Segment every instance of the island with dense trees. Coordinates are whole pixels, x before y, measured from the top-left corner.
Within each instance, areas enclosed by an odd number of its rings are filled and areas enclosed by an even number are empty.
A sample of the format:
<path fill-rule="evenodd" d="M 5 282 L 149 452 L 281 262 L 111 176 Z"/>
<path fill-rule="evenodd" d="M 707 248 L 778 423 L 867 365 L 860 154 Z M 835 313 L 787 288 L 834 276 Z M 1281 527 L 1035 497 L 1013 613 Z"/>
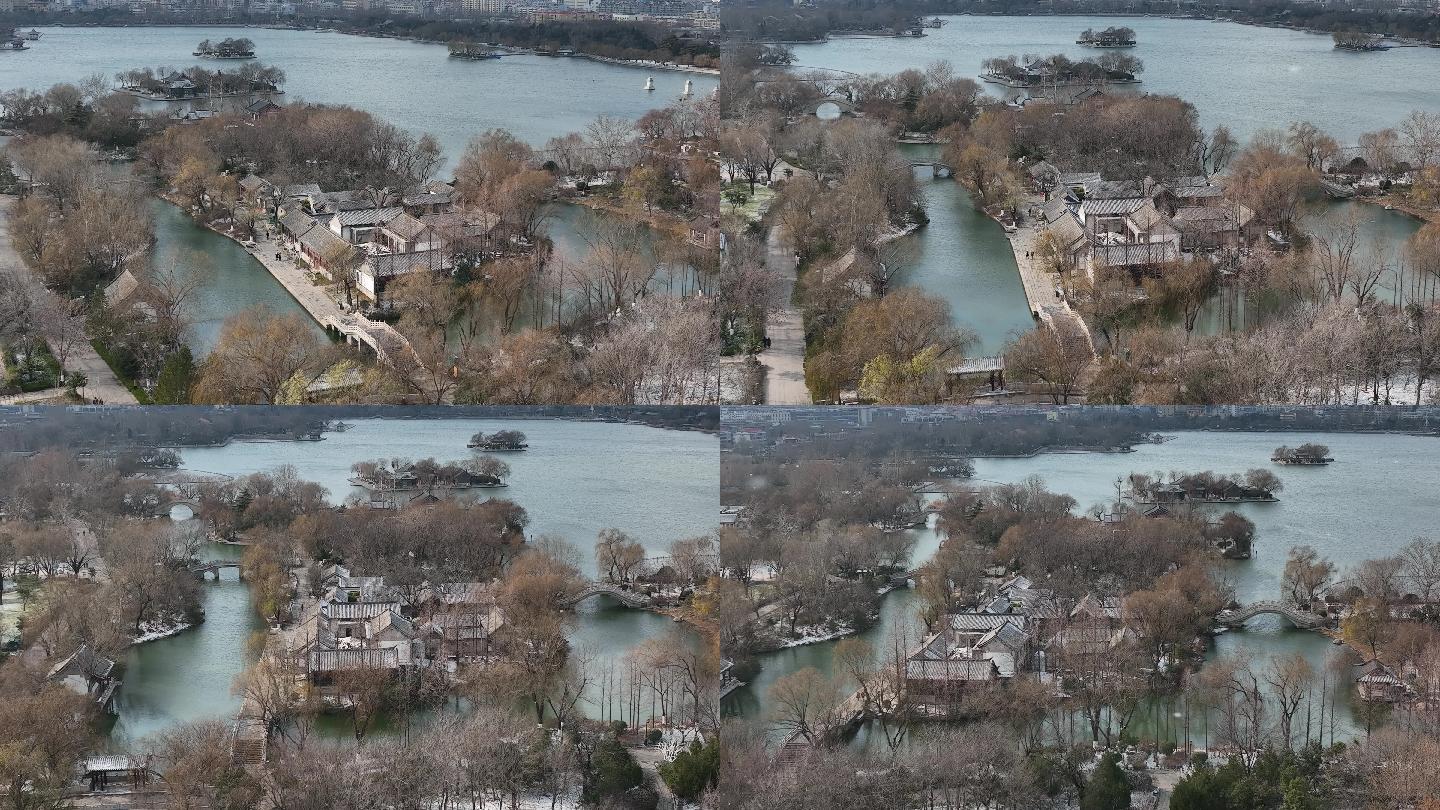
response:
<path fill-rule="evenodd" d="M 227 38 L 220 41 L 202 40 L 196 48 L 193 55 L 206 58 L 225 59 L 246 59 L 255 58 L 254 42 L 247 38 Z"/>
<path fill-rule="evenodd" d="M 490 452 L 521 451 L 529 447 L 524 432 L 512 430 L 501 430 L 487 435 L 482 432 L 478 432 L 467 442 L 467 447 Z"/>
<path fill-rule="evenodd" d="M 1276 463 L 1287 465 L 1325 465 L 1333 462 L 1335 458 L 1329 457 L 1329 447 L 1322 444 L 1312 443 L 1304 443 L 1295 448 L 1284 446 L 1276 447 L 1271 459 Z"/>
<path fill-rule="evenodd" d="M 1263 469 L 1252 469 L 1243 474 L 1218 474 L 1208 471 L 1197 473 L 1173 474 L 1163 477 L 1137 473 L 1129 476 L 1131 497 L 1140 504 L 1223 503 L 1271 502 L 1278 500 L 1275 494 L 1283 489 L 1283 484 L 1274 473 Z"/>
<path fill-rule="evenodd" d="M 1103 48 L 1123 48 L 1134 47 L 1137 43 L 1134 29 L 1127 27 L 1118 27 L 1112 26 L 1099 31 L 1089 28 L 1082 32 L 1076 43 L 1092 47 Z"/>

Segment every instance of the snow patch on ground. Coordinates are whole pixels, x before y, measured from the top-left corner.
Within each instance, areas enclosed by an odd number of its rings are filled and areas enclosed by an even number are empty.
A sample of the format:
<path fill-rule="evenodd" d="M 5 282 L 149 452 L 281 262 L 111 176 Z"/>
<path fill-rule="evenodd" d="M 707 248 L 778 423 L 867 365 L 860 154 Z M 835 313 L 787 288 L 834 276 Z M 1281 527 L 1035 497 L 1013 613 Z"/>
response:
<path fill-rule="evenodd" d="M 3 591 L 3 600 L 0 600 L 0 641 L 7 640 L 15 635 L 16 623 L 23 609 L 19 593 L 13 588 L 13 584 L 7 583 L 7 589 Z"/>
<path fill-rule="evenodd" d="M 833 628 L 818 626 L 797 626 L 797 637 L 783 640 L 781 644 L 781 648 L 791 648 L 824 642 L 850 635 L 856 632 L 853 628 L 843 624 Z"/>
<path fill-rule="evenodd" d="M 164 617 L 145 622 L 140 625 L 140 633 L 133 639 L 132 644 L 140 644 L 172 636 L 192 627 L 193 624 L 175 617 Z"/>

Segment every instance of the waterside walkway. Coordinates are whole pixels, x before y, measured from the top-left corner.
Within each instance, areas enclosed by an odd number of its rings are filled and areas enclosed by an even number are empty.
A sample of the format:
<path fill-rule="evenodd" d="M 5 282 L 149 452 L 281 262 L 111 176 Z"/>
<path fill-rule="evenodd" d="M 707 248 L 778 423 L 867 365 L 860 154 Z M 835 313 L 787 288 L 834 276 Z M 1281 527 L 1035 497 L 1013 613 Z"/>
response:
<path fill-rule="evenodd" d="M 1091 354 L 1095 353 L 1094 340 L 1088 327 L 1063 296 L 1056 275 L 1044 269 L 1033 256 L 1037 249 L 1038 233 L 1033 227 L 1024 226 L 1006 234 L 1013 251 L 1031 313 L 1046 325 L 1057 330 L 1063 335 L 1083 336 Z"/>
<path fill-rule="evenodd" d="M 327 292 L 310 281 L 304 270 L 298 268 L 293 260 L 275 257 L 285 255 L 282 246 L 268 237 L 259 242 L 249 251 L 309 314 L 318 324 L 341 333 L 350 344 L 364 344 L 373 350 L 380 361 L 388 362 L 411 348 L 407 339 L 389 324 L 370 320 L 361 315 L 345 312 Z"/>

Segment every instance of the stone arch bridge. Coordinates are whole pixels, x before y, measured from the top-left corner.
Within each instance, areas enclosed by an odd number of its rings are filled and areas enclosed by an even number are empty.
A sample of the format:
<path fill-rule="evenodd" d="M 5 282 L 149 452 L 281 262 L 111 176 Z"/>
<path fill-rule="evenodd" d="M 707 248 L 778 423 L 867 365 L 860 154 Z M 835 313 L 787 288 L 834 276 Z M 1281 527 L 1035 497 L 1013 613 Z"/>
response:
<path fill-rule="evenodd" d="M 1289 604 L 1276 601 L 1260 601 L 1231 610 L 1222 611 L 1217 617 L 1217 623 L 1225 627 L 1236 628 L 1242 626 L 1250 619 L 1263 614 L 1280 615 L 1297 627 L 1303 629 L 1314 629 L 1328 624 L 1327 618 L 1307 610 L 1301 609 Z"/>
<path fill-rule="evenodd" d="M 565 603 L 565 607 L 573 608 L 578 604 L 590 598 L 601 595 L 610 596 L 626 607 L 633 608 L 642 608 L 649 605 L 649 598 L 643 594 L 610 583 L 600 582 L 592 582 Z"/>

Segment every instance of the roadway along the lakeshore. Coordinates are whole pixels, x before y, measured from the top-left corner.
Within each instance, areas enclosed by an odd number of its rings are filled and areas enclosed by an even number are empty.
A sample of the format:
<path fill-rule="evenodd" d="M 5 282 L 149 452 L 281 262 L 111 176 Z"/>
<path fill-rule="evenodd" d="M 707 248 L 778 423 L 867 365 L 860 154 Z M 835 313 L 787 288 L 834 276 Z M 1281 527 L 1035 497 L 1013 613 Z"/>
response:
<path fill-rule="evenodd" d="M 123 386 L 107 363 L 97 353 L 87 339 L 77 341 L 66 359 L 67 373 L 83 372 L 87 384 L 81 389 L 87 398 L 96 398 L 105 404 L 137 404 L 135 396 Z M 11 195 L 0 195 L 0 273 L 12 277 L 34 302 L 46 298 L 65 304 L 47 289 L 23 262 L 12 246 L 10 223 L 17 198 Z M 74 316 L 83 323 L 83 316 Z M 47 343 L 54 341 L 46 335 Z"/>
<path fill-rule="evenodd" d="M 810 404 L 812 400 L 805 382 L 804 364 L 805 350 L 804 328 L 801 314 L 792 301 L 796 277 L 796 265 L 793 250 L 780 233 L 780 227 L 776 226 L 771 229 L 767 238 L 766 253 L 766 267 L 777 277 L 776 304 L 767 317 L 766 333 L 770 343 L 756 358 L 766 368 L 765 404 L 774 405 Z"/>

